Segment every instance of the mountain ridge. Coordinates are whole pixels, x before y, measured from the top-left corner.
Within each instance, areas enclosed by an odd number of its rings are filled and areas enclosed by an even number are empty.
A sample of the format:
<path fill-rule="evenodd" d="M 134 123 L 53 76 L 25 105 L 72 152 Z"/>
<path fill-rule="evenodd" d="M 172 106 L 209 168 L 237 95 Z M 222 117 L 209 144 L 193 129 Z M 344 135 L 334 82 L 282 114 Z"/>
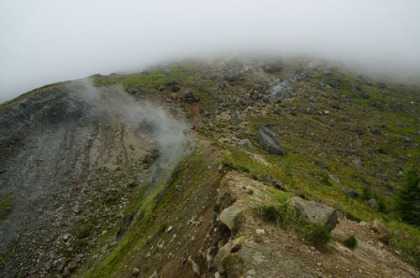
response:
<path fill-rule="evenodd" d="M 203 62 L 186 61 L 133 74 L 93 75 L 85 81 L 67 82 L 43 87 L 0 106 L 2 136 L 0 140 L 2 195 L 11 197 L 12 208 L 1 225 L 2 237 L 14 215 L 18 216 L 17 195 L 9 189 L 23 183 L 9 178 L 14 167 L 18 177 L 28 175 L 20 170 L 13 157 L 19 155 L 27 161 L 25 173 L 38 173 L 34 165 L 48 164 L 49 158 L 36 160 L 46 152 L 36 142 L 30 143 L 25 138 L 35 138 L 32 132 L 36 123 L 52 134 L 59 134 L 56 130 L 67 132 L 63 138 L 68 138 L 85 129 L 68 147 L 81 157 L 73 160 L 83 162 L 74 177 L 85 176 L 81 179 L 70 179 L 62 190 L 71 189 L 77 202 L 70 201 L 62 216 L 73 220 L 63 226 L 54 227 L 49 242 L 37 250 L 30 251 L 27 259 L 20 256 L 25 251 L 6 247 L 0 262 L 4 276 L 36 277 L 40 276 L 111 277 L 131 276 L 194 277 L 198 266 L 201 277 L 212 277 L 215 273 L 229 277 L 240 277 L 246 273 L 250 277 L 314 277 L 391 277 L 416 276 L 419 270 L 402 261 L 399 251 L 413 264 L 418 266 L 420 235 L 418 228 L 402 223 L 393 208 L 394 193 L 401 187 L 402 173 L 411 163 L 419 165 L 420 122 L 419 115 L 420 89 L 411 86 L 375 80 L 316 60 L 289 59 L 274 57 L 270 59 L 227 59 Z M 269 203 L 276 209 L 295 196 L 322 203 L 339 211 L 339 222 L 326 249 L 311 249 L 307 238 L 299 232 L 300 226 L 292 221 L 288 226 L 263 221 L 256 212 Z M 243 208 L 245 229 L 234 232 L 220 221 L 220 213 L 235 204 Z M 272 154 L 265 150 L 257 134 L 262 126 L 277 135 L 285 155 Z M 276 267 L 267 256 L 267 243 L 284 251 L 290 249 L 295 260 Z M 223 259 L 217 254 L 240 241 L 243 248 Z M 353 251 L 345 247 L 344 240 L 354 232 L 360 246 Z M 320 258 L 305 260 L 308 268 L 299 267 L 298 254 L 312 254 Z M 67 169 L 51 160 L 45 171 Z M 247 250 L 260 250 L 260 258 L 249 260 Z M 384 241 L 384 231 L 374 227 L 375 220 L 380 220 L 387 230 Z M 44 239 L 43 228 L 33 228 L 39 231 L 29 237 Z M 51 220 L 57 216 L 57 207 L 49 208 Z M 66 165 L 71 156 L 64 152 L 60 157 Z M 331 260 L 334 256 L 341 258 L 342 268 Z M 59 139 L 53 136 L 47 145 L 51 148 Z M 35 159 L 27 159 L 31 149 L 39 150 L 32 155 Z M 293 245 L 283 244 L 283 237 L 289 238 Z M 169 138 L 179 138 L 174 146 Z M 277 258 L 287 260 L 280 252 Z M 236 181 L 229 185 L 228 177 Z M 35 178 L 34 185 L 43 180 Z M 377 206 L 369 204 L 373 198 Z M 22 261 L 26 265 L 16 269 Z M 160 123 L 169 123 L 163 129 Z M 359 263 L 359 269 L 350 269 Z"/>

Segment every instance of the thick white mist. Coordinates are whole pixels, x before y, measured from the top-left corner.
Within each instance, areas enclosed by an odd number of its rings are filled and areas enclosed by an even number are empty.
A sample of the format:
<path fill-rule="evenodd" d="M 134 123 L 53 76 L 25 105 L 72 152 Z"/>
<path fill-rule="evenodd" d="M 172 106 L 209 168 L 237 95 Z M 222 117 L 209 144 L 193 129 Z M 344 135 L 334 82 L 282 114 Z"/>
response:
<path fill-rule="evenodd" d="M 206 56 L 212 54 L 250 51 L 269 54 L 308 54 L 341 61 L 371 69 L 402 74 L 411 74 L 415 71 L 420 72 L 420 16 L 420 1 L 416 0 L 317 0 L 262 0 L 200 1 L 194 0 L 174 1 L 168 0 L 146 1 L 124 0 L 119 1 L 103 0 L 83 0 L 65 1 L 43 0 L 15 0 L 0 2 L 0 102 L 31 89 L 53 82 L 79 78 L 98 73 L 106 74 L 114 71 L 137 70 L 166 59 L 175 59 L 191 56 Z"/>

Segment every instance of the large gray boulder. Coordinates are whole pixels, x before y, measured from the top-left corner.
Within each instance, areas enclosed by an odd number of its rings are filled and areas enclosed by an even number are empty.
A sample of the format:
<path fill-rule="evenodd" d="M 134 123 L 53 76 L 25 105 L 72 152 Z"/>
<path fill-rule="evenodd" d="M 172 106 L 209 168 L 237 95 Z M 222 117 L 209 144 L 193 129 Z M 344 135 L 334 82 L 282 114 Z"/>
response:
<path fill-rule="evenodd" d="M 306 201 L 299 197 L 293 197 L 289 200 L 288 205 L 295 208 L 299 215 L 306 216 L 310 222 L 317 223 L 324 225 L 330 232 L 334 229 L 337 223 L 338 218 L 337 211 L 330 207 L 323 204 L 312 201 Z"/>
<path fill-rule="evenodd" d="M 259 141 L 262 147 L 272 154 L 284 155 L 285 153 L 283 148 L 280 143 L 278 136 L 268 129 L 264 127 L 263 127 L 259 129 L 258 136 Z"/>

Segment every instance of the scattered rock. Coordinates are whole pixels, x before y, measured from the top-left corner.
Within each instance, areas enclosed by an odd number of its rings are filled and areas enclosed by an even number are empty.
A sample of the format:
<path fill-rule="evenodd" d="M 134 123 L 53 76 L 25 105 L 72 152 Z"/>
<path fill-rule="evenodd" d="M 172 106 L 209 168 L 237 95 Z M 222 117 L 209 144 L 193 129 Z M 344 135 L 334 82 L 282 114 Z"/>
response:
<path fill-rule="evenodd" d="M 171 91 L 175 93 L 179 91 L 181 89 L 177 86 L 171 86 Z"/>
<path fill-rule="evenodd" d="M 336 176 L 332 174 L 329 173 L 328 175 L 331 180 L 335 183 L 337 184 L 341 184 L 341 183 L 340 179 Z"/>
<path fill-rule="evenodd" d="M 270 175 L 266 175 L 268 176 L 265 176 L 265 180 L 270 183 L 271 183 L 274 188 L 284 191 L 286 191 L 286 190 L 282 183 Z"/>
<path fill-rule="evenodd" d="M 241 139 L 238 143 L 239 146 L 243 146 L 249 148 L 255 148 L 249 139 Z"/>
<path fill-rule="evenodd" d="M 366 227 L 370 226 L 370 224 L 366 222 L 362 221 L 357 224 L 359 226 Z"/>
<path fill-rule="evenodd" d="M 324 225 L 330 232 L 334 229 L 336 225 L 338 220 L 337 211 L 330 207 L 323 204 L 312 201 L 306 201 L 299 197 L 293 197 L 288 201 L 288 205 L 294 207 L 297 211 L 299 215 L 303 215 L 307 217 L 310 221 L 314 223 L 318 223 Z"/>
<path fill-rule="evenodd" d="M 365 168 L 364 169 L 364 165 L 362 161 L 359 157 L 356 157 L 353 161 L 354 164 L 360 167 L 361 170 L 366 173 L 366 174 L 371 175 L 370 171 Z M 362 144 L 362 143 L 360 140 L 358 143 Z"/>
<path fill-rule="evenodd" d="M 133 95 L 137 93 L 137 91 L 134 87 L 130 87 L 125 91 L 131 95 Z"/>
<path fill-rule="evenodd" d="M 168 231 L 168 233 L 172 231 L 173 230 L 173 226 L 169 226 L 166 230 L 167 233 Z"/>
<path fill-rule="evenodd" d="M 264 127 L 260 128 L 260 129 L 258 133 L 258 137 L 259 141 L 263 148 L 267 150 L 269 153 L 273 154 L 284 155 L 285 153 L 283 148 L 280 143 L 278 136 L 268 129 Z"/>
<path fill-rule="evenodd" d="M 305 114 L 310 114 L 310 109 L 309 107 L 301 106 L 300 106 L 298 110 L 299 110 L 300 113 Z"/>
<path fill-rule="evenodd" d="M 65 267 L 62 273 L 62 277 L 65 278 L 70 277 L 70 273 L 71 274 L 69 269 L 67 268 L 69 267 Z"/>
<path fill-rule="evenodd" d="M 361 98 L 365 99 L 369 99 L 370 97 L 370 95 L 368 93 L 364 92 L 363 91 L 360 95 Z"/>
<path fill-rule="evenodd" d="M 378 238 L 378 240 L 382 242 L 387 244 L 389 242 L 390 238 L 390 233 L 388 229 L 378 220 L 374 220 L 372 227 L 372 231 L 373 230 L 378 233 L 379 233 Z"/>
<path fill-rule="evenodd" d="M 330 82 L 330 86 L 334 88 L 339 88 L 341 85 L 343 81 L 344 80 L 339 79 L 335 79 Z"/>
<path fill-rule="evenodd" d="M 195 96 L 193 92 L 191 91 L 187 91 L 184 95 L 184 101 L 191 103 L 199 101 L 199 98 Z"/>
<path fill-rule="evenodd" d="M 321 167 L 324 169 L 328 170 L 328 163 L 324 161 L 320 161 L 322 160 L 318 161 L 318 163 L 320 166 Z"/>
<path fill-rule="evenodd" d="M 263 229 L 256 229 L 256 234 L 262 236 L 260 235 L 265 235 L 265 230 Z"/>
<path fill-rule="evenodd" d="M 229 119 L 229 122 L 233 123 L 238 125 L 242 123 L 242 119 L 241 121 L 236 113 L 230 116 L 232 117 Z"/>
<path fill-rule="evenodd" d="M 370 132 L 375 135 L 382 136 L 384 135 L 378 127 L 375 126 L 370 128 Z"/>
<path fill-rule="evenodd" d="M 74 272 L 78 266 L 78 262 L 77 264 L 76 260 L 71 260 L 73 261 L 70 261 L 68 265 L 67 266 L 67 267 L 70 272 Z"/>
<path fill-rule="evenodd" d="M 132 179 L 131 178 L 127 184 L 129 187 L 135 187 L 139 184 L 134 180 Z"/>
<path fill-rule="evenodd" d="M 346 193 L 349 198 L 353 198 L 354 199 L 358 198 L 360 194 L 356 191 L 350 189 L 342 188 L 342 191 Z"/>
<path fill-rule="evenodd" d="M 188 259 L 188 262 L 191 263 L 194 274 L 195 272 L 199 277 L 200 275 L 200 268 L 198 264 L 191 258 L 191 255 Z"/>
<path fill-rule="evenodd" d="M 404 136 L 402 140 L 404 141 L 402 142 L 408 143 L 412 143 L 414 141 L 411 137 L 407 136 Z"/>
<path fill-rule="evenodd" d="M 378 83 L 378 88 L 382 89 L 386 89 L 387 87 L 388 86 L 384 83 Z"/>
<path fill-rule="evenodd" d="M 369 206 L 372 208 L 377 209 L 378 207 L 377 201 L 374 199 L 370 199 L 368 202 Z"/>
<path fill-rule="evenodd" d="M 132 276 L 134 277 L 138 277 L 140 275 L 140 271 L 136 266 L 132 271 Z"/>

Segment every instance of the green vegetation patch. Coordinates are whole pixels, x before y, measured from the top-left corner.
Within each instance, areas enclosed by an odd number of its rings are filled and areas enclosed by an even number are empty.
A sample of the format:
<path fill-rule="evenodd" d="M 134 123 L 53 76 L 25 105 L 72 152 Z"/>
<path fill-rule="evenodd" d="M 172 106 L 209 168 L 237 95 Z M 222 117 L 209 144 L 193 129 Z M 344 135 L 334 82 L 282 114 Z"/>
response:
<path fill-rule="evenodd" d="M 6 195 L 0 194 L 0 223 L 7 219 L 8 215 L 11 213 L 12 209 L 12 196 L 10 195 Z"/>
<path fill-rule="evenodd" d="M 257 212 L 264 221 L 269 222 L 275 223 L 283 229 L 287 229 L 291 228 L 296 231 L 303 241 L 307 242 L 317 248 L 321 248 L 325 246 L 330 241 L 332 237 L 330 233 L 326 227 L 320 224 L 308 222 L 310 221 L 307 218 L 302 216 L 298 216 L 295 209 L 286 205 L 274 206 L 276 205 L 261 205 L 257 208 Z"/>

